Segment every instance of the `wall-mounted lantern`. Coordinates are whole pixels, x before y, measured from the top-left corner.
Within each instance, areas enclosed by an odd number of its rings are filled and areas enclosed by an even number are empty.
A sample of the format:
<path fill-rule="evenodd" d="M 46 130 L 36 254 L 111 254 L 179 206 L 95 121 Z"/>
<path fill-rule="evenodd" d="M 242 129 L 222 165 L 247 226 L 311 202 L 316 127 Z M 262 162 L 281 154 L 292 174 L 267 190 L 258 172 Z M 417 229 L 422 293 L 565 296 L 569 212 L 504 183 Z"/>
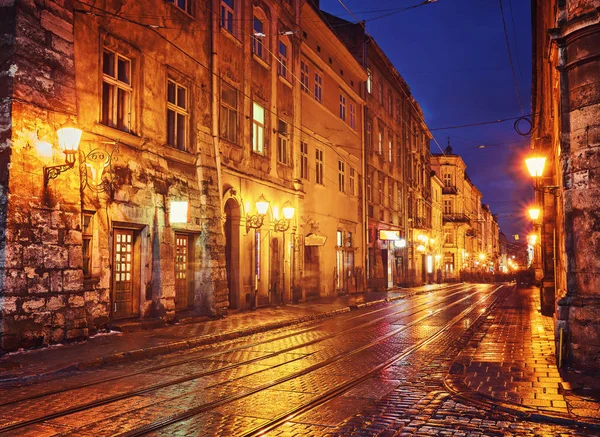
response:
<path fill-rule="evenodd" d="M 61 173 L 73 168 L 76 161 L 76 155 L 78 154 L 80 139 L 81 141 L 82 131 L 75 126 L 72 122 L 68 121 L 61 128 L 57 130 L 59 145 L 65 156 L 65 164 L 53 166 L 44 167 L 44 186 L 47 186 L 50 179 L 56 179 Z"/>
<path fill-rule="evenodd" d="M 286 201 L 282 208 L 283 214 L 283 218 L 276 221 L 273 229 L 277 232 L 283 232 L 287 231 L 290 227 L 291 222 L 294 215 L 295 209 L 288 200 Z"/>
<path fill-rule="evenodd" d="M 269 207 L 269 202 L 261 193 L 261 195 L 255 204 L 257 212 L 257 214 L 253 215 L 246 215 L 246 229 L 247 233 L 250 229 L 259 229 L 263 225 L 265 217 Z"/>

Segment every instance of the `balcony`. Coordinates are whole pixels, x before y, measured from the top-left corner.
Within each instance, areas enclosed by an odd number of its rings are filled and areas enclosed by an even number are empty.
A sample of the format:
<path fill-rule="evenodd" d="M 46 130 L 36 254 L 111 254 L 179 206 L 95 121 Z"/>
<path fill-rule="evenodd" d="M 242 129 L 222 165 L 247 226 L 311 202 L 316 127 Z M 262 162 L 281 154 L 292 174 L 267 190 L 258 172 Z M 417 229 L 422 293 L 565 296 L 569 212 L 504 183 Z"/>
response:
<path fill-rule="evenodd" d="M 409 219 L 411 222 L 413 228 L 418 229 L 425 229 L 427 228 L 426 224 L 426 219 L 423 217 L 414 217 L 411 219 Z"/>
<path fill-rule="evenodd" d="M 458 189 L 454 186 L 443 186 L 442 189 L 442 194 L 450 195 L 454 195 L 458 194 Z"/>
<path fill-rule="evenodd" d="M 452 214 L 444 213 L 443 216 L 443 223 L 459 223 L 470 224 L 470 219 L 467 215 L 458 213 Z"/>

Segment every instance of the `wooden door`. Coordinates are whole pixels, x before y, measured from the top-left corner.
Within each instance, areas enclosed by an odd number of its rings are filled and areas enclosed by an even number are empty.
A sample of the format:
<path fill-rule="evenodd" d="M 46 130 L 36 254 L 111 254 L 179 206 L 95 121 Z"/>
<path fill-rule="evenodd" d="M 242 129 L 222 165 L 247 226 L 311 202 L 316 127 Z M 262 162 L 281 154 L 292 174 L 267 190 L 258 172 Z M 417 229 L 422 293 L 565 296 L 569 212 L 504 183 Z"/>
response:
<path fill-rule="evenodd" d="M 113 292 L 113 318 L 127 318 L 135 315 L 137 311 L 134 305 L 133 272 L 134 252 L 133 235 L 133 230 L 114 229 Z"/>
<path fill-rule="evenodd" d="M 193 305 L 193 297 L 191 294 L 191 285 L 190 258 L 190 251 L 189 236 L 181 234 L 176 234 L 175 237 L 176 242 L 175 265 L 175 305 L 176 309 L 182 309 L 187 308 Z"/>

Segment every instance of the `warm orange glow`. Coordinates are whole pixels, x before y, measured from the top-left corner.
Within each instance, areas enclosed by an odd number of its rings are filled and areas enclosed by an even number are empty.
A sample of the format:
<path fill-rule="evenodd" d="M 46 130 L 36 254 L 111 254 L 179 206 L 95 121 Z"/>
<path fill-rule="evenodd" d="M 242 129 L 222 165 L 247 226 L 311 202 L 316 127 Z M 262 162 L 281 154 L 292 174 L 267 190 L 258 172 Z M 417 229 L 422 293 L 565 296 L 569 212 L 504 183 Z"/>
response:
<path fill-rule="evenodd" d="M 269 200 L 268 202 L 262 193 L 255 205 L 257 210 L 258 214 L 262 216 L 266 215 L 269 205 Z"/>
<path fill-rule="evenodd" d="M 545 166 L 546 158 L 542 156 L 531 156 L 525 160 L 527 167 L 529 172 L 532 177 L 540 177 L 543 175 L 543 171 Z"/>
<path fill-rule="evenodd" d="M 290 220 L 292 219 L 294 215 L 295 209 L 288 200 L 287 202 L 285 202 L 282 208 L 283 211 L 283 215 L 286 220 Z"/>
<path fill-rule="evenodd" d="M 529 215 L 532 220 L 536 220 L 539 218 L 540 214 L 540 210 L 541 209 L 533 207 L 535 208 L 530 208 L 528 211 Z"/>
<path fill-rule="evenodd" d="M 77 152 L 82 135 L 82 131 L 75 126 L 72 122 L 66 122 L 61 128 L 57 130 L 59 145 L 62 151 L 66 153 L 72 153 Z"/>

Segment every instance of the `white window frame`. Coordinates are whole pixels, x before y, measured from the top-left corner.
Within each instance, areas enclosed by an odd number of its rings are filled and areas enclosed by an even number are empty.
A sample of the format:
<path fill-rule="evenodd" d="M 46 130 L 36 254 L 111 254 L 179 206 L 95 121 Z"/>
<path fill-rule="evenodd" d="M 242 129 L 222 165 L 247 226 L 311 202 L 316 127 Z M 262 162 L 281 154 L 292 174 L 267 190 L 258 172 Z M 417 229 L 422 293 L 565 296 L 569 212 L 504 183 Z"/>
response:
<path fill-rule="evenodd" d="M 278 73 L 281 77 L 289 80 L 288 66 L 290 62 L 289 53 L 290 48 L 289 43 L 284 40 L 280 38 L 278 48 Z"/>
<path fill-rule="evenodd" d="M 264 155 L 265 151 L 265 108 L 261 105 L 254 101 L 253 102 L 253 123 L 252 146 L 252 152 L 259 154 Z M 258 116 L 261 111 L 262 113 L 262 119 Z"/>
<path fill-rule="evenodd" d="M 221 95 L 220 101 L 221 105 L 220 118 L 220 137 L 235 144 L 239 141 L 238 137 L 239 133 L 239 113 L 238 109 L 239 105 L 239 94 L 237 89 L 222 80 L 221 85 Z M 223 96 L 224 89 L 230 88 L 228 89 L 235 94 L 235 106 L 228 102 Z M 231 126 L 232 120 L 233 122 L 233 126 Z"/>
<path fill-rule="evenodd" d="M 324 153 L 323 149 L 316 147 L 315 150 L 315 183 L 320 185 L 324 185 L 324 175 L 323 171 L 324 167 Z"/>
<path fill-rule="evenodd" d="M 264 45 L 263 38 L 265 38 L 264 27 L 265 29 L 265 24 L 262 18 L 254 14 L 253 17 L 253 24 L 252 47 L 252 53 L 259 58 L 264 60 L 266 52 Z M 257 21 L 260 25 L 260 29 L 257 29 Z"/>
<path fill-rule="evenodd" d="M 188 87 L 182 85 L 174 79 L 169 78 L 167 82 L 167 145 L 180 150 L 186 151 L 188 146 L 189 126 L 189 113 L 188 109 L 190 101 Z M 170 141 L 169 135 L 170 129 L 170 121 L 169 114 L 173 113 L 173 141 Z M 171 84 L 175 90 L 175 102 L 169 101 L 169 87 Z M 179 91 L 184 90 L 184 97 L 183 107 L 181 104 Z M 180 131 L 181 127 L 180 126 L 183 122 L 183 131 Z"/>
<path fill-rule="evenodd" d="M 234 29 L 235 13 L 235 4 L 236 0 L 221 0 L 221 9 L 220 24 L 223 29 L 227 31 L 233 35 L 235 35 Z M 227 4 L 231 2 L 231 5 Z"/>
<path fill-rule="evenodd" d="M 288 123 L 281 119 L 279 119 L 278 124 L 278 142 L 277 161 L 281 164 L 288 166 L 291 164 L 290 136 L 288 130 Z"/>
<path fill-rule="evenodd" d="M 321 103 L 322 103 L 323 85 L 323 75 L 316 71 L 314 76 L 315 80 L 314 87 L 314 96 L 317 101 Z"/>
<path fill-rule="evenodd" d="M 341 160 L 338 160 L 338 186 L 339 192 L 345 193 L 345 162 Z"/>
<path fill-rule="evenodd" d="M 340 93 L 339 98 L 339 117 L 344 121 L 346 121 L 346 111 L 347 99 L 345 94 L 344 93 Z"/>
<path fill-rule="evenodd" d="M 309 93 L 309 67 L 308 63 L 303 60 L 301 60 L 301 87 L 302 91 Z"/>
<path fill-rule="evenodd" d="M 307 180 L 309 179 L 308 155 L 308 143 L 303 140 L 300 144 L 300 175 L 302 179 Z"/>
<path fill-rule="evenodd" d="M 102 66 L 103 76 L 102 84 L 101 117 L 101 122 L 106 125 L 127 132 L 132 132 L 133 88 L 132 84 L 133 78 L 133 63 L 131 59 L 120 54 L 116 51 L 107 48 L 103 48 Z M 119 61 L 125 62 L 129 67 L 128 71 L 129 73 L 128 82 L 119 77 Z M 105 57 L 107 54 L 113 56 L 113 70 L 110 74 L 106 72 Z M 106 95 L 105 91 L 105 87 L 110 87 L 111 91 L 110 95 Z M 121 99 L 126 99 L 122 103 Z"/>

